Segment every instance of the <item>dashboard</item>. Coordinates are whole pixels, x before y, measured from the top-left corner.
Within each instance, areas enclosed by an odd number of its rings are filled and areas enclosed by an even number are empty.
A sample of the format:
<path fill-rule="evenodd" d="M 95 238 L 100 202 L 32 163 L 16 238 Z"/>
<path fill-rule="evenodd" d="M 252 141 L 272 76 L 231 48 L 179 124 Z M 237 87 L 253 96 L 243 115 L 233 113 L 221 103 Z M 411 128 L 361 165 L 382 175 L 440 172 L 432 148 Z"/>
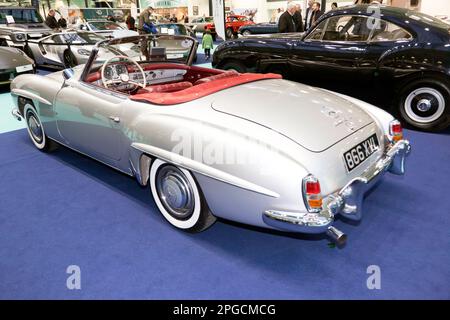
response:
<path fill-rule="evenodd" d="M 186 70 L 178 69 L 157 69 L 153 70 L 144 71 L 147 85 L 159 84 L 162 83 L 176 81 L 180 81 L 184 79 L 184 75 L 188 72 Z M 120 82 L 121 76 L 125 74 L 129 77 L 130 80 L 135 82 L 142 83 L 142 73 L 139 71 L 128 72 L 128 64 L 120 64 L 110 64 L 105 67 L 105 72 L 104 74 L 106 79 Z M 129 84 L 124 83 L 116 85 L 116 88 L 120 90 L 128 90 L 131 85 Z"/>

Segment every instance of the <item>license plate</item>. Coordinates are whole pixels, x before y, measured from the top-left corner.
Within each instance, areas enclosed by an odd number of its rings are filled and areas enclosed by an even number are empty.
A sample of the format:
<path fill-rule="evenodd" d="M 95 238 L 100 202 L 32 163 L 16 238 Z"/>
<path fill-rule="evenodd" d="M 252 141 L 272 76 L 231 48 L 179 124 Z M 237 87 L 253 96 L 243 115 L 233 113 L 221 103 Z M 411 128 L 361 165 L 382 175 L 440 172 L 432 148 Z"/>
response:
<path fill-rule="evenodd" d="M 19 73 L 23 72 L 30 71 L 33 69 L 33 65 L 31 64 L 27 65 L 25 65 L 16 67 L 16 72 Z"/>
<path fill-rule="evenodd" d="M 344 153 L 344 158 L 347 170 L 349 173 L 361 164 L 374 153 L 379 149 L 379 142 L 375 133 L 373 135 L 358 144 L 351 149 Z"/>
<path fill-rule="evenodd" d="M 167 55 L 167 59 L 174 59 L 183 58 L 184 56 L 183 54 L 173 53 L 172 54 L 168 53 Z"/>

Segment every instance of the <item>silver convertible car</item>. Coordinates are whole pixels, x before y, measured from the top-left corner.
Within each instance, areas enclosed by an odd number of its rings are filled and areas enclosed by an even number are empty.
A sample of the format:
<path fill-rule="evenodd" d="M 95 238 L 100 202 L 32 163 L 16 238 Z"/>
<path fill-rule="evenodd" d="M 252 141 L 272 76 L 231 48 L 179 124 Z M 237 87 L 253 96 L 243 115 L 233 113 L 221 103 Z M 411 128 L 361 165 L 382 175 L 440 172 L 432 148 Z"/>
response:
<path fill-rule="evenodd" d="M 12 112 L 16 118 L 25 120 L 31 140 L 39 150 L 49 151 L 56 145 L 66 146 L 136 178 L 143 187 L 149 185 L 155 202 L 165 219 L 175 227 L 192 232 L 203 231 L 219 217 L 255 226 L 301 233 L 326 233 L 339 243 L 345 242 L 346 236 L 332 225 L 336 215 L 355 220 L 361 219 L 363 196 L 385 173 L 404 174 L 406 157 L 410 151 L 409 142 L 403 139 L 401 124 L 383 110 L 349 97 L 282 79 L 276 74 L 241 73 L 190 66 L 196 50 L 196 40 L 186 36 L 150 35 L 109 40 L 97 43 L 85 65 L 44 76 L 34 75 L 20 75 L 11 83 L 11 92 L 16 106 Z M 184 53 L 176 56 L 167 53 L 163 44 L 186 49 Z M 101 60 L 96 56 L 101 49 L 104 53 Z"/>

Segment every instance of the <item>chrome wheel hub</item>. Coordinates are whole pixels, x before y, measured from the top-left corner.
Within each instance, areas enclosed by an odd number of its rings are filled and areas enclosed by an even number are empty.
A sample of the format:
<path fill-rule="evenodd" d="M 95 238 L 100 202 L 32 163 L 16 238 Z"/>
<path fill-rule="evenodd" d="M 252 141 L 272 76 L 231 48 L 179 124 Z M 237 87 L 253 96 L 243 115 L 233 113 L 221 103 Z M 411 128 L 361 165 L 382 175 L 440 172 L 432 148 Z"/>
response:
<path fill-rule="evenodd" d="M 430 110 L 432 106 L 432 101 L 428 99 L 423 99 L 419 101 L 417 105 L 418 110 L 422 112 L 425 112 Z"/>
<path fill-rule="evenodd" d="M 40 122 L 34 114 L 35 113 L 29 112 L 28 115 L 28 126 L 30 130 L 30 132 L 34 140 L 39 143 L 42 142 L 43 138 L 43 134 L 42 127 Z"/>
<path fill-rule="evenodd" d="M 187 178 L 182 171 L 175 167 L 170 165 L 166 165 L 157 171 L 156 184 L 157 192 L 162 204 L 169 214 L 178 219 L 186 219 L 190 217 L 194 210 L 194 197 L 192 188 Z"/>
<path fill-rule="evenodd" d="M 436 89 L 432 88 L 428 88 L 424 87 L 415 90 L 408 95 L 405 101 L 404 108 L 407 116 L 411 119 L 416 122 L 425 124 L 434 122 L 440 118 L 444 114 L 446 101 L 442 93 Z"/>

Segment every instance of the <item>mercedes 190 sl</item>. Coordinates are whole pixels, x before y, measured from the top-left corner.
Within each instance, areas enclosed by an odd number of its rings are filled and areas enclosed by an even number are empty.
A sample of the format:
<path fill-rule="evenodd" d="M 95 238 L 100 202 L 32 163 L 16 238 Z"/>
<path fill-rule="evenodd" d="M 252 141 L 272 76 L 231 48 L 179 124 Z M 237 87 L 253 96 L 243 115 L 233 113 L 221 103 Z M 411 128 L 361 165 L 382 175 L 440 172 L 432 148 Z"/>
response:
<path fill-rule="evenodd" d="M 402 175 L 405 171 L 405 160 L 410 151 L 410 143 L 404 139 L 401 124 L 389 114 L 371 105 L 349 97 L 282 79 L 280 75 L 243 73 L 210 69 L 191 65 L 198 44 L 188 36 L 148 35 L 102 41 L 95 46 L 86 65 L 46 75 L 20 75 L 11 83 L 11 92 L 16 106 L 11 113 L 18 119 L 24 119 L 32 142 L 39 150 L 49 151 L 58 145 L 66 146 L 136 178 L 142 186 L 149 186 L 156 205 L 166 220 L 177 228 L 192 232 L 205 230 L 219 217 L 255 226 L 301 233 L 327 233 L 338 243 L 344 242 L 347 236 L 333 226 L 335 216 L 340 215 L 357 221 L 362 218 L 363 195 L 387 172 Z M 185 49 L 177 55 L 168 54 L 161 43 Z M 104 53 L 100 60 L 97 55 L 100 50 Z"/>

